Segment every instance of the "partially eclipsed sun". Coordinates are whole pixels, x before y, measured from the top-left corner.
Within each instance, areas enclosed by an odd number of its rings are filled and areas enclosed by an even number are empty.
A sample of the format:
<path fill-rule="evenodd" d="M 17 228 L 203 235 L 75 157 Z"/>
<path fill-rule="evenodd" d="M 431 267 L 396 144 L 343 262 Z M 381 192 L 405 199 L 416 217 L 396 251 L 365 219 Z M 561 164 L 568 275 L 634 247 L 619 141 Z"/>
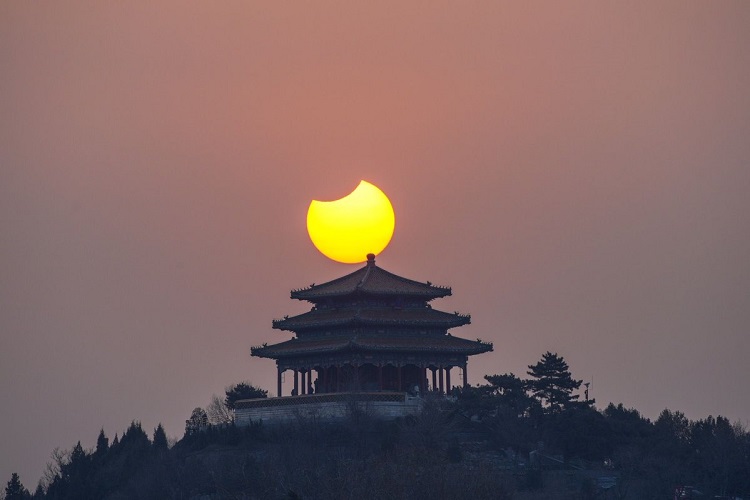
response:
<path fill-rule="evenodd" d="M 354 191 L 341 199 L 326 202 L 314 200 L 310 204 L 307 215 L 307 228 L 312 242 L 321 253 L 333 260 L 344 263 L 357 263 L 366 261 L 368 253 L 379 254 L 390 242 L 395 226 L 395 216 L 392 205 L 387 197 L 378 187 L 362 180 Z"/>

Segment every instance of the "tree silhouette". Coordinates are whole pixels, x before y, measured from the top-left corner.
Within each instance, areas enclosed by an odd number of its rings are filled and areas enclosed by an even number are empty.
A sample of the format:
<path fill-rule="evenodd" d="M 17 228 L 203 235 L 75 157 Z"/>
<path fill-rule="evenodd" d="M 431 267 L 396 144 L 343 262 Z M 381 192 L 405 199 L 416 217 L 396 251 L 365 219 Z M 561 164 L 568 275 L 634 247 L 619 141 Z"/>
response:
<path fill-rule="evenodd" d="M 241 382 L 227 388 L 226 393 L 225 403 L 228 409 L 234 410 L 236 401 L 246 399 L 267 398 L 268 391 L 262 389 L 254 386 L 247 382 Z"/>
<path fill-rule="evenodd" d="M 205 411 L 202 408 L 198 407 L 192 411 L 190 418 L 186 420 L 185 435 L 191 435 L 201 430 L 206 428 L 208 425 L 208 417 Z"/>
<path fill-rule="evenodd" d="M 166 434 L 161 423 L 159 423 L 153 434 L 153 441 L 152 445 L 155 451 L 164 451 L 168 449 L 168 443 L 167 439 Z"/>
<path fill-rule="evenodd" d="M 209 404 L 206 408 L 206 412 L 208 416 L 209 422 L 212 425 L 221 425 L 228 424 L 234 421 L 234 411 L 227 406 L 225 400 L 214 394 Z"/>
<path fill-rule="evenodd" d="M 96 456 L 101 456 L 106 453 L 109 447 L 109 440 L 104 433 L 103 429 L 101 429 L 97 439 L 95 453 Z"/>
<path fill-rule="evenodd" d="M 10 481 L 9 480 L 5 489 L 5 500 L 27 500 L 31 498 L 28 490 L 23 486 L 17 473 L 12 473 Z"/>
<path fill-rule="evenodd" d="M 582 381 L 573 379 L 568 366 L 562 356 L 547 351 L 535 365 L 529 365 L 527 374 L 533 378 L 527 381 L 530 390 L 535 398 L 545 405 L 548 413 L 558 413 L 564 409 L 574 406 L 578 399 L 579 395 L 573 395 L 573 391 L 579 388 Z"/>
<path fill-rule="evenodd" d="M 533 399 L 528 396 L 525 382 L 512 373 L 497 375 L 487 375 L 484 377 L 489 383 L 488 389 L 491 395 L 495 397 L 497 401 L 501 406 L 515 414 L 516 417 L 522 416 L 527 413 L 534 403 Z"/>
<path fill-rule="evenodd" d="M 92 468 L 91 458 L 83 449 L 79 441 L 70 452 L 67 459 L 62 458 L 64 454 L 57 460 L 59 471 L 52 479 L 47 492 L 47 498 L 91 498 L 92 490 L 92 485 L 89 479 Z"/>
<path fill-rule="evenodd" d="M 135 448 L 141 450 L 148 449 L 151 443 L 146 433 L 143 429 L 141 423 L 137 421 L 132 421 L 129 427 L 123 435 L 120 441 L 120 445 L 125 448 Z"/>

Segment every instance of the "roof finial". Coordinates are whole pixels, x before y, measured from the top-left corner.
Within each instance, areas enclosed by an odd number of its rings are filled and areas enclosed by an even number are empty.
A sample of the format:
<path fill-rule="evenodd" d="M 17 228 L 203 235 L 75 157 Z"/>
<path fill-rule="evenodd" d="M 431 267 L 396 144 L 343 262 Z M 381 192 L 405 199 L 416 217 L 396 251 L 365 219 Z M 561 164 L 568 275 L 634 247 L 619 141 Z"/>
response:
<path fill-rule="evenodd" d="M 375 264 L 375 256 L 373 253 L 369 253 L 368 255 L 367 253 L 367 265 L 370 266 L 374 266 Z"/>

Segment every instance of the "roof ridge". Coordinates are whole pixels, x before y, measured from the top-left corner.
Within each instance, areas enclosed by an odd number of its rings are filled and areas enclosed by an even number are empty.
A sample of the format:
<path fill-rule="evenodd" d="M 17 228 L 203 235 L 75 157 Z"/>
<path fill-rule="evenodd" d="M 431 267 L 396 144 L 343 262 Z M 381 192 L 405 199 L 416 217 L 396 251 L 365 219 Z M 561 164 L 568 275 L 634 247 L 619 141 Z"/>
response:
<path fill-rule="evenodd" d="M 381 272 L 386 274 L 403 282 L 412 283 L 432 288 L 451 291 L 451 287 L 445 286 L 436 285 L 429 281 L 424 282 L 417 280 L 398 275 L 385 269 L 378 267 Z"/>
<path fill-rule="evenodd" d="M 368 278 L 373 267 L 375 267 L 374 264 L 371 266 L 368 264 L 366 267 L 366 271 L 364 275 L 360 281 L 355 288 L 359 288 L 363 287 Z"/>
<path fill-rule="evenodd" d="M 379 294 L 388 294 L 421 297 L 428 301 L 432 299 L 451 295 L 451 287 L 437 286 L 428 281 L 424 282 L 405 277 L 386 270 L 376 265 L 373 259 L 368 257 L 368 261 L 365 266 L 351 273 L 321 284 L 313 285 L 305 289 L 292 290 L 291 297 L 297 299 L 314 302 L 329 297 L 345 296 L 354 293 Z"/>

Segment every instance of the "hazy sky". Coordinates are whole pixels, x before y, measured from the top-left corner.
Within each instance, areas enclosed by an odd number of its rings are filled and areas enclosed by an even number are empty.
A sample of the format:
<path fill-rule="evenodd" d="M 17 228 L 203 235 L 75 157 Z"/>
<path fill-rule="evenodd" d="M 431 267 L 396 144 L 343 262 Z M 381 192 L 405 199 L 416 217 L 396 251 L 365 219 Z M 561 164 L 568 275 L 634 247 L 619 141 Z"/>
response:
<path fill-rule="evenodd" d="M 250 346 L 290 338 L 271 328 L 271 320 L 310 308 L 288 298 L 291 289 L 329 280 L 359 268 L 327 261 L 310 243 L 304 225 L 310 199 L 336 199 L 348 193 L 364 178 L 390 195 L 397 217 L 394 240 L 376 262 L 385 269 L 415 279 L 453 287 L 454 296 L 433 302 L 434 308 L 472 314 L 472 323 L 452 333 L 494 342 L 495 351 L 470 359 L 469 382 L 480 383 L 483 374 L 511 372 L 521 375 L 548 350 L 563 354 L 577 378 L 591 380 L 598 406 L 619 401 L 653 418 L 666 407 L 696 418 L 719 414 L 747 423 L 750 418 L 750 58 L 750 2 L 389 2 L 227 3 L 181 2 L 104 3 L 0 2 L 0 480 L 4 485 L 14 470 L 32 490 L 54 447 L 93 446 L 100 427 L 111 437 L 137 418 L 149 432 L 161 421 L 169 434 L 180 438 L 192 408 L 205 405 L 227 385 L 246 379 L 271 390 L 275 384 L 275 363 L 249 357 Z"/>

